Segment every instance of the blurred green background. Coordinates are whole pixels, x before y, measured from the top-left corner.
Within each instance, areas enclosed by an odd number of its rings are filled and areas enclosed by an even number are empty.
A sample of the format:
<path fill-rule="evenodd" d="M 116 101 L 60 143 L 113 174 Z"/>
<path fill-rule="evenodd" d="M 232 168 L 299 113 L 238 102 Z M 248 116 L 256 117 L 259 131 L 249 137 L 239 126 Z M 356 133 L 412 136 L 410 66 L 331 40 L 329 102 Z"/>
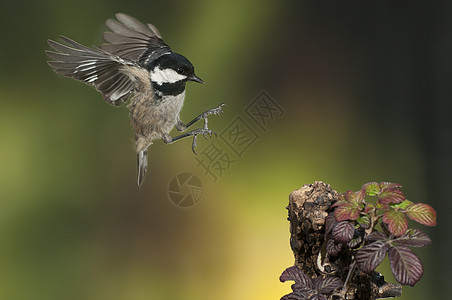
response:
<path fill-rule="evenodd" d="M 0 56 L 0 136 L 2 141 L 0 149 L 0 299 L 108 299 L 112 300 L 171 299 L 278 299 L 290 291 L 290 284 L 281 284 L 277 278 L 285 268 L 293 264 L 286 209 L 290 192 L 316 180 L 325 181 L 338 191 L 357 190 L 364 182 L 384 180 L 403 183 L 406 196 L 412 201 L 429 203 L 438 210 L 438 227 L 425 229 L 433 238 L 432 246 L 414 251 L 422 258 L 425 269 L 424 278 L 414 288 L 404 287 L 402 299 L 439 299 L 448 294 L 446 284 L 451 281 L 450 192 L 452 143 L 451 138 L 451 3 L 444 1 L 347 1 L 154 1 L 40 1 L 2 0 Z M 221 133 L 263 89 L 285 110 L 284 116 L 272 121 L 266 132 L 258 131 L 260 138 L 214 182 L 197 164 L 188 139 L 170 146 L 158 141 L 150 148 L 147 180 L 140 190 L 136 184 L 136 160 L 127 109 L 108 106 L 93 88 L 55 74 L 46 64 L 47 39 L 65 35 L 89 46 L 100 44 L 105 21 L 117 12 L 123 12 L 157 26 L 168 44 L 191 60 L 205 85 L 189 84 L 182 119 L 187 121 L 206 109 L 226 101 L 225 115 L 210 118 L 209 126 Z M 167 195 L 168 181 L 179 172 L 195 172 L 203 182 L 204 192 L 200 202 L 192 209 L 180 209 L 169 202 Z M 379 268 L 389 281 L 395 281 L 386 264 Z M 199 139 L 199 152 L 213 142 Z"/>

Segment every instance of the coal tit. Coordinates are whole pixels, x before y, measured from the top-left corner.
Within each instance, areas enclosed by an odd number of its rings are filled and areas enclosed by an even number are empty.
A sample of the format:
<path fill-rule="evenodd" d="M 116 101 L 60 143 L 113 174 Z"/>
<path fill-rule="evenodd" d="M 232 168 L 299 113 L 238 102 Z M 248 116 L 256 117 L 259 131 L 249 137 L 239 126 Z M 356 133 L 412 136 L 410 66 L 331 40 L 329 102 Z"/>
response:
<path fill-rule="evenodd" d="M 171 143 L 186 137 L 193 137 L 192 149 L 195 153 L 197 134 L 201 134 L 206 138 L 216 133 L 207 127 L 207 116 L 214 114 L 221 114 L 223 104 L 203 113 L 193 120 L 186 124 L 180 120 L 180 112 L 184 102 L 186 82 L 190 81 L 204 83 L 194 72 L 194 68 L 190 61 L 185 57 L 172 51 L 170 47 L 163 41 L 159 32 L 151 23 L 146 25 L 127 15 L 118 12 L 115 20 L 108 19 L 105 24 L 110 31 L 104 32 L 103 37 L 105 43 L 99 48 L 92 49 L 82 45 L 66 37 L 60 36 L 65 45 L 48 39 L 48 43 L 56 51 L 45 51 L 51 60 L 47 63 L 53 68 L 55 72 L 84 82 L 95 87 L 102 95 L 105 101 L 114 106 L 120 106 L 130 98 L 128 106 L 131 124 L 135 134 L 138 170 L 138 186 L 143 183 L 147 168 L 147 148 L 152 144 L 153 140 L 161 139 L 166 143 Z M 172 138 L 169 134 L 174 127 L 179 131 L 184 131 L 200 119 L 204 120 L 204 127 L 187 132 Z"/>

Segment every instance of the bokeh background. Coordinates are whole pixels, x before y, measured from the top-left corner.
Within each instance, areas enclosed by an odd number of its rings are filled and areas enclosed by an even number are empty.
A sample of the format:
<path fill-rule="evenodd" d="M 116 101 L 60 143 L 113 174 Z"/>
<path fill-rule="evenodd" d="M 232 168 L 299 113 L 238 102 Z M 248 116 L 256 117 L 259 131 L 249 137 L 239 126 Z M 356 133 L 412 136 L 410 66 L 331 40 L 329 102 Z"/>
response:
<path fill-rule="evenodd" d="M 277 281 L 281 272 L 292 264 L 286 206 L 290 192 L 316 180 L 325 181 L 338 191 L 357 190 L 364 182 L 385 180 L 401 183 L 409 200 L 432 204 L 439 213 L 437 227 L 425 229 L 433 239 L 431 247 L 415 250 L 425 264 L 424 278 L 414 288 L 404 287 L 402 299 L 445 299 L 451 279 L 451 203 L 449 188 L 451 178 L 451 96 L 452 4 L 447 1 L 206 1 L 111 1 L 50 1 L 3 0 L 1 4 L 0 83 L 0 299 L 108 299 L 112 300 L 173 299 L 278 299 L 290 291 L 290 284 Z M 285 110 L 284 116 L 273 121 L 259 139 L 214 182 L 197 164 L 188 139 L 170 146 L 157 141 L 150 150 L 148 179 L 140 190 L 136 184 L 136 161 L 127 109 L 109 107 L 93 88 L 53 73 L 46 63 L 46 40 L 63 34 L 87 45 L 100 45 L 105 21 L 117 12 L 124 12 L 158 27 L 168 44 L 191 60 L 205 85 L 189 84 L 182 119 L 188 120 L 205 110 L 225 101 L 228 105 L 223 116 L 210 118 L 210 127 L 221 133 L 263 89 Z M 168 201 L 167 190 L 169 179 L 181 172 L 197 173 L 205 188 L 200 203 L 189 209 L 180 209 Z M 395 281 L 386 263 L 379 268 L 388 281 Z M 213 142 L 199 139 L 200 152 Z"/>

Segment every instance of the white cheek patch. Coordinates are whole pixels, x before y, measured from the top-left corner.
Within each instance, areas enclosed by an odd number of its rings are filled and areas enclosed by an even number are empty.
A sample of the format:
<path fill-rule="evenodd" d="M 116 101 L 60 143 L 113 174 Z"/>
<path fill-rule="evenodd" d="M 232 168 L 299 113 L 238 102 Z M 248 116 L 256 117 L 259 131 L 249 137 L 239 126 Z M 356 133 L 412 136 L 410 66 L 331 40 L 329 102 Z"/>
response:
<path fill-rule="evenodd" d="M 156 67 L 151 71 L 150 75 L 151 81 L 155 82 L 159 85 L 161 85 L 165 83 L 174 83 L 183 80 L 187 78 L 187 76 L 179 74 L 175 71 L 171 69 L 160 69 L 160 67 Z"/>

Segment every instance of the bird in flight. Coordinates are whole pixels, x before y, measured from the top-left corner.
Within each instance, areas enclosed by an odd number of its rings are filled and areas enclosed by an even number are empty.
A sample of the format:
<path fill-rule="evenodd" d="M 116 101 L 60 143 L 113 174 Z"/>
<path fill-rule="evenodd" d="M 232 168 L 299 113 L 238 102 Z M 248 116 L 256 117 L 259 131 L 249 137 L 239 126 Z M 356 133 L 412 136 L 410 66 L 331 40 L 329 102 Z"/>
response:
<path fill-rule="evenodd" d="M 166 143 L 172 143 L 186 137 L 193 137 L 192 150 L 196 155 L 197 138 L 200 134 L 207 138 L 217 133 L 208 128 L 208 116 L 221 114 L 224 102 L 217 107 L 206 111 L 186 124 L 180 120 L 180 114 L 185 98 L 185 88 L 188 81 L 204 83 L 195 73 L 193 64 L 183 55 L 173 52 L 169 46 L 165 43 L 156 27 L 151 24 L 145 25 L 132 17 L 122 13 L 118 13 L 115 20 L 107 19 L 106 24 L 109 31 L 104 32 L 103 37 L 105 43 L 98 48 L 90 48 L 61 35 L 62 44 L 48 39 L 48 43 L 54 50 L 45 52 L 51 60 L 47 62 L 56 73 L 82 81 L 95 87 L 102 95 L 105 101 L 114 106 L 119 106 L 128 101 L 129 116 L 135 137 L 138 171 L 138 185 L 142 186 L 147 170 L 147 150 L 154 140 L 161 139 Z M 178 131 L 184 131 L 202 118 L 204 122 L 204 127 L 183 133 L 175 137 L 171 137 L 170 133 L 175 126 Z"/>

